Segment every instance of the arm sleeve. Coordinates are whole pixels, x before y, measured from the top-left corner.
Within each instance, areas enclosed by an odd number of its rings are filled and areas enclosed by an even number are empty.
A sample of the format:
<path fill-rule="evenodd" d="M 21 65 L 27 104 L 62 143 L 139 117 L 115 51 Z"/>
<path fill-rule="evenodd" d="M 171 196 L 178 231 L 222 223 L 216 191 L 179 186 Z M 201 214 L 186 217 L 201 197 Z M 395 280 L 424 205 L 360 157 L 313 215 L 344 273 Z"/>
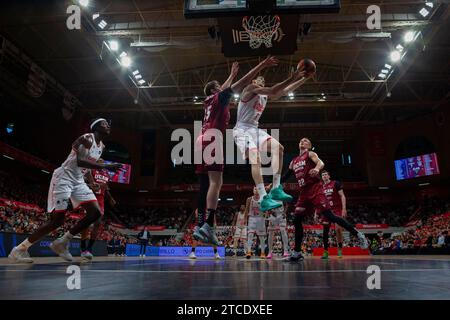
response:
<path fill-rule="evenodd" d="M 231 88 L 231 87 L 228 88 L 220 92 L 219 95 L 218 99 L 219 101 L 219 105 L 221 108 L 225 108 L 229 103 L 233 92 Z"/>
<path fill-rule="evenodd" d="M 335 187 L 336 191 L 339 191 L 343 189 L 342 184 L 340 181 L 336 181 L 335 183 Z"/>

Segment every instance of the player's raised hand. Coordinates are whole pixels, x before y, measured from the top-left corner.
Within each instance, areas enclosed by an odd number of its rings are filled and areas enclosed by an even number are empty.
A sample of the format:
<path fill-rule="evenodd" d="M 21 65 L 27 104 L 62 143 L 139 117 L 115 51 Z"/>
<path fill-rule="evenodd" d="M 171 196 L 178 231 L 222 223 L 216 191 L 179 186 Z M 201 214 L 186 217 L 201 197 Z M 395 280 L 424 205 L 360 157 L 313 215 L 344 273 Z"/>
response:
<path fill-rule="evenodd" d="M 306 71 L 300 69 L 296 69 L 295 71 L 291 73 L 290 77 L 295 81 L 305 77 L 307 77 Z"/>
<path fill-rule="evenodd" d="M 266 59 L 261 62 L 264 67 L 272 67 L 278 65 L 278 59 L 277 59 L 274 57 L 269 55 Z"/>
<path fill-rule="evenodd" d="M 312 177 L 314 177 L 318 176 L 319 172 L 319 170 L 315 168 L 314 168 L 309 171 L 309 175 Z"/>

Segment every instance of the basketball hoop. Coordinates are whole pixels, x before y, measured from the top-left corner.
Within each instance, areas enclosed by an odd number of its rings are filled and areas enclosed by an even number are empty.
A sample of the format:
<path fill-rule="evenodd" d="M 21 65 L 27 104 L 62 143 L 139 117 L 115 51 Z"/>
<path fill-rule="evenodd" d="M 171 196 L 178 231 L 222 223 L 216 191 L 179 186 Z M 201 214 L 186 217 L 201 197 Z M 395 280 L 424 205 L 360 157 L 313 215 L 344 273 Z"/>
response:
<path fill-rule="evenodd" d="M 257 49 L 263 44 L 268 48 L 272 47 L 272 40 L 273 36 L 277 31 L 280 25 L 281 20 L 278 15 L 272 16 L 266 15 L 264 16 L 244 16 L 242 20 L 242 25 L 244 29 L 249 35 L 249 44 L 252 49 Z"/>

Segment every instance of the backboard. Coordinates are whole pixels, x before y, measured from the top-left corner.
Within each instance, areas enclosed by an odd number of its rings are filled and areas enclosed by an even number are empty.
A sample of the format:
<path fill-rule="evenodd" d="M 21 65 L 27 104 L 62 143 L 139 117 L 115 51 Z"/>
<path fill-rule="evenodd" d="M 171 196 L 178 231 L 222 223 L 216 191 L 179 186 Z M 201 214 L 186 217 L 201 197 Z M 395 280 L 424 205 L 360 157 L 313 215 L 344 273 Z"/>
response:
<path fill-rule="evenodd" d="M 247 0 L 185 0 L 184 14 L 186 18 L 201 18 L 234 16 L 241 15 L 241 16 L 251 14 L 247 8 Z M 276 0 L 276 4 L 274 9 L 270 14 L 291 14 L 314 13 L 322 13 L 339 12 L 340 6 L 340 0 Z"/>

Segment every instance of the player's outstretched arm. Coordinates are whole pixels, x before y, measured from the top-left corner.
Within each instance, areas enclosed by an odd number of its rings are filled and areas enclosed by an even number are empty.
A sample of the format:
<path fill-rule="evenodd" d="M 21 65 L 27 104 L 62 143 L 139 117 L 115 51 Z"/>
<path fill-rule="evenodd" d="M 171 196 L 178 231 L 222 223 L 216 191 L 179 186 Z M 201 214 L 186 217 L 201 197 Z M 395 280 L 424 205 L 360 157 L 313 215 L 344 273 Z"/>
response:
<path fill-rule="evenodd" d="M 342 206 L 342 216 L 345 217 L 346 217 L 347 212 L 346 207 L 346 197 L 344 193 L 344 190 L 341 188 L 338 192 L 339 195 L 341 200 Z"/>
<path fill-rule="evenodd" d="M 230 74 L 226 81 L 222 84 L 221 89 L 221 91 L 225 89 L 230 87 L 235 78 L 236 77 L 239 70 L 239 66 L 238 62 L 233 62 Z"/>
<path fill-rule="evenodd" d="M 304 76 L 304 71 L 300 71 L 298 68 L 296 71 L 290 74 L 288 78 L 281 82 L 274 85 L 275 86 L 269 87 L 261 87 L 254 85 L 248 86 L 246 90 L 246 95 L 256 95 L 254 94 L 266 95 L 271 98 L 272 97 L 276 96 L 282 93 L 285 88 L 302 77 Z M 244 97 L 247 98 L 249 97 Z"/>
<path fill-rule="evenodd" d="M 76 152 L 77 156 L 77 165 L 80 167 L 90 169 L 106 169 L 111 171 L 115 171 L 123 167 L 121 164 L 114 163 L 112 164 L 98 163 L 89 159 L 89 150 L 92 145 L 92 141 L 86 137 L 82 135 L 73 145 L 73 147 Z"/>
<path fill-rule="evenodd" d="M 277 94 L 272 96 L 271 97 L 272 100 L 275 100 L 288 95 L 288 93 L 293 92 L 305 83 L 311 77 L 306 76 L 302 76 L 300 79 L 295 81 L 282 90 Z"/>
<path fill-rule="evenodd" d="M 238 93 L 242 92 L 243 89 L 256 77 L 259 72 L 265 68 L 266 68 L 278 65 L 278 60 L 274 57 L 269 56 L 246 74 L 246 75 L 239 80 L 233 84 L 231 86 L 232 91 Z"/>

